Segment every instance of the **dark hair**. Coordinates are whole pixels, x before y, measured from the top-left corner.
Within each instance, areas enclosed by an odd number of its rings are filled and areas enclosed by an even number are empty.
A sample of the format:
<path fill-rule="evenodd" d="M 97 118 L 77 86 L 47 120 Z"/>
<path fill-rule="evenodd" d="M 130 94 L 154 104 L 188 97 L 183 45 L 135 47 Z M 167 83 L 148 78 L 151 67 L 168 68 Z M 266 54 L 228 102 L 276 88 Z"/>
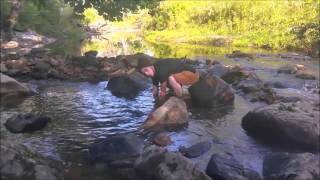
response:
<path fill-rule="evenodd" d="M 138 62 L 138 68 L 140 72 L 141 70 L 141 69 L 148 66 L 152 66 L 153 64 L 154 63 L 150 60 L 142 58 L 143 59 L 139 59 Z"/>

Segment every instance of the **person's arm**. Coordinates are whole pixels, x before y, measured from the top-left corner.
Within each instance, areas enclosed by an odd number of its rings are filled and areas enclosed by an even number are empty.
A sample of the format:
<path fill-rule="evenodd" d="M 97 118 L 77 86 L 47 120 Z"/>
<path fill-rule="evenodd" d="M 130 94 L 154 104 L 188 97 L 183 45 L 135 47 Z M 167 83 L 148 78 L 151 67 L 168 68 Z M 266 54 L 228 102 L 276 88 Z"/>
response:
<path fill-rule="evenodd" d="M 168 79 L 170 86 L 171 87 L 173 88 L 175 95 L 179 97 L 182 96 L 182 86 L 178 83 L 174 77 L 175 76 L 170 76 Z"/>
<path fill-rule="evenodd" d="M 153 84 L 152 93 L 154 98 L 158 97 L 158 86 L 154 85 Z"/>
<path fill-rule="evenodd" d="M 162 97 L 166 95 L 167 87 L 167 81 L 165 81 L 161 83 L 160 88 L 160 97 Z"/>

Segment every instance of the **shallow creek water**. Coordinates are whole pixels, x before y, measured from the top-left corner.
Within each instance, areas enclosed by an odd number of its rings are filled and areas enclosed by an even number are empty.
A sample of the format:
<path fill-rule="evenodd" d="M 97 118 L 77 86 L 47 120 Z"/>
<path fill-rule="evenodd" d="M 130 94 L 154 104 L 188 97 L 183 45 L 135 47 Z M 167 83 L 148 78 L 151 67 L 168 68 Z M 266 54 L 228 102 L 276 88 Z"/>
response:
<path fill-rule="evenodd" d="M 27 99 L 17 107 L 1 111 L 1 137 L 23 144 L 45 156 L 64 162 L 66 167 L 66 177 L 73 179 L 80 177 L 84 179 L 104 179 L 109 177 L 108 172 L 96 172 L 95 168 L 88 164 L 87 159 L 88 146 L 97 141 L 112 135 L 136 131 L 153 108 L 154 104 L 150 89 L 143 91 L 135 99 L 131 100 L 115 97 L 106 88 L 107 82 L 101 82 L 94 84 L 83 82 L 64 82 L 52 80 L 32 81 L 28 82 L 37 90 L 37 94 Z M 215 152 L 224 151 L 231 152 L 245 167 L 253 169 L 261 174 L 262 168 L 262 159 L 265 154 L 276 151 L 281 151 L 282 149 L 262 144 L 247 135 L 241 127 L 241 119 L 248 111 L 261 104 L 254 104 L 237 95 L 232 109 L 203 109 L 189 108 L 189 126 L 177 131 L 170 131 L 169 135 L 174 143 L 168 146 L 169 150 L 176 151 L 180 145 L 189 146 L 203 140 L 213 140 L 213 145 L 210 151 L 193 160 L 201 169 L 205 169 L 211 155 Z M 283 89 L 274 89 L 280 94 L 304 96 L 309 99 L 316 99 L 320 96 L 309 91 L 308 86 L 317 87 L 319 82 L 297 79 L 292 75 L 280 74 L 276 73 L 277 68 L 285 64 L 295 62 L 266 58 L 257 58 L 252 61 L 241 59 L 230 59 L 222 57 L 217 59 L 224 64 L 240 64 L 248 69 L 257 73 L 259 77 L 265 81 L 277 81 L 289 83 L 291 88 Z M 54 119 L 42 130 L 29 134 L 12 134 L 5 129 L 3 125 L 7 118 L 16 113 L 29 112 L 33 110 L 41 111 Z M 306 68 L 319 73 L 318 61 L 304 61 L 299 63 L 305 64 Z M 146 143 L 150 137 L 146 134 Z"/>

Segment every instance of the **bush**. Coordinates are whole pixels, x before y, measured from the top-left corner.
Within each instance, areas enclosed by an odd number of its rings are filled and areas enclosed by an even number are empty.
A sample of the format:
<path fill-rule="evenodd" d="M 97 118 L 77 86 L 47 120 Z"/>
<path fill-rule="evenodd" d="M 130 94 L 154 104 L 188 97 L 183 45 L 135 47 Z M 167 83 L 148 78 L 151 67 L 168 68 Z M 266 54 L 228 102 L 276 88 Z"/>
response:
<path fill-rule="evenodd" d="M 209 38 L 215 35 L 232 36 L 234 46 L 244 46 L 267 47 L 277 49 L 293 48 L 296 49 L 310 49 L 313 44 L 319 41 L 319 11 L 319 1 L 315 0 L 297 1 L 177 1 L 167 0 L 161 2 L 158 7 L 150 10 L 151 21 L 145 28 L 147 39 L 151 41 L 181 42 L 181 36 L 184 35 L 183 43 L 193 43 L 199 41 L 198 35 Z M 202 41 L 209 41 L 203 38 Z"/>

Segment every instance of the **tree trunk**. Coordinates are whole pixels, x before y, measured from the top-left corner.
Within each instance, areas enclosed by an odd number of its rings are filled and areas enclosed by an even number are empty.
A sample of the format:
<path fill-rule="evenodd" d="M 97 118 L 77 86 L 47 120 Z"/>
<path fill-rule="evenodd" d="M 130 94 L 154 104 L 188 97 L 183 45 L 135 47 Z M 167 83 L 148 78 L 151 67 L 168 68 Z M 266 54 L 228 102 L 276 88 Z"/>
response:
<path fill-rule="evenodd" d="M 13 29 L 16 24 L 18 17 L 20 11 L 23 3 L 25 1 L 23 0 L 11 0 L 12 5 L 9 18 L 8 19 L 7 35 L 7 39 L 10 40 L 12 39 L 13 31 Z"/>

